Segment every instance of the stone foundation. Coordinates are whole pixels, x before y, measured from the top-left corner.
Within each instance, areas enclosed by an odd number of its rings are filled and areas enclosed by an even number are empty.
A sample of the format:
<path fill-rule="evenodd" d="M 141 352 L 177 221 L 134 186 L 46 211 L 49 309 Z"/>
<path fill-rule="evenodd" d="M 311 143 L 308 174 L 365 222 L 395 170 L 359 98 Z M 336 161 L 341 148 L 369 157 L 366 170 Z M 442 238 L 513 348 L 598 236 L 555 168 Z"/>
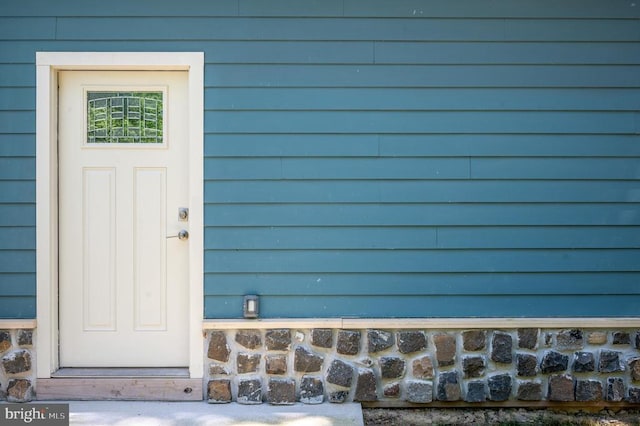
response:
<path fill-rule="evenodd" d="M 212 330 L 206 333 L 207 364 L 205 368 L 206 397 L 210 403 L 227 403 L 233 401 L 244 404 L 290 404 L 301 402 L 305 404 L 389 401 L 426 404 L 436 401 L 474 403 L 517 401 L 522 404 L 544 401 L 574 403 L 640 403 L 640 330 L 550 329 L 456 330 L 380 330 L 374 329 L 344 330 L 324 329 Z"/>
<path fill-rule="evenodd" d="M 24 402 L 31 401 L 34 397 L 34 392 L 33 385 L 35 378 L 35 363 L 33 347 L 34 335 L 34 331 L 29 329 L 14 329 L 10 330 L 0 330 L 0 400 L 6 400 L 10 402 Z"/>

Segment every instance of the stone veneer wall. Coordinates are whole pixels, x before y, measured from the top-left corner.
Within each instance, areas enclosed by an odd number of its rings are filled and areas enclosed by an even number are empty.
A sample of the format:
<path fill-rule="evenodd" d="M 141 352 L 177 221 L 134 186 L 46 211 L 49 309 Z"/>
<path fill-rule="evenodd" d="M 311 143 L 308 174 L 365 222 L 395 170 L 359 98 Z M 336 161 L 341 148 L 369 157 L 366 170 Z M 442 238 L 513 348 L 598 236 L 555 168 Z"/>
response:
<path fill-rule="evenodd" d="M 13 330 L 0 330 L 0 355 L 1 359 L 0 376 L 0 400 L 7 400 L 10 402 L 26 402 L 33 400 L 33 385 L 35 378 L 35 373 L 33 355 L 33 343 L 34 331 L 29 329 L 15 329 Z"/>
<path fill-rule="evenodd" d="M 612 403 L 624 402 L 640 404 L 640 330 L 525 329 L 499 330 L 398 330 L 272 329 L 268 330 L 213 330 L 207 332 L 207 360 L 205 381 L 208 401 L 212 403 L 238 402 L 244 404 L 291 404 L 298 401 L 310 404 L 326 402 L 338 403 L 352 401 L 398 401 L 427 404 L 436 401 L 464 401 L 469 403 L 517 401 L 524 405 L 536 401 L 593 403 L 604 401 Z"/>

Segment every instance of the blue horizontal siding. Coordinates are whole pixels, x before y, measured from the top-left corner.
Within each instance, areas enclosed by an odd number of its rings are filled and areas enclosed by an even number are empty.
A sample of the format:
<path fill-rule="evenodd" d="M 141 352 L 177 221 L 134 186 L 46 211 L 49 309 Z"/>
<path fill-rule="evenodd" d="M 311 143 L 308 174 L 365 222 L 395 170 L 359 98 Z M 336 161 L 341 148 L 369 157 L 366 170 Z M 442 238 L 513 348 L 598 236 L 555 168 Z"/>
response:
<path fill-rule="evenodd" d="M 35 111 L 0 111 L 0 128 L 2 128 L 5 133 L 32 133 L 35 128 Z"/>
<path fill-rule="evenodd" d="M 19 111 L 26 110 L 28 111 L 33 110 L 35 95 L 35 88 L 0 88 L 0 111 Z"/>
<path fill-rule="evenodd" d="M 17 296 L 24 297 L 35 297 L 36 293 L 36 275 L 34 271 L 33 273 L 4 273 L 0 274 L 0 295 L 13 297 Z"/>
<path fill-rule="evenodd" d="M 575 203 L 640 202 L 640 191 L 636 180 L 621 181 L 573 180 L 438 180 L 346 180 L 328 179 L 326 180 L 248 180 L 214 181 L 209 180 L 205 182 L 205 197 L 211 204 L 240 203 L 488 203 L 494 202 L 511 203 L 547 203 L 556 202 Z"/>
<path fill-rule="evenodd" d="M 592 204 L 587 203 L 571 204 L 550 203 L 546 204 L 526 203 L 464 203 L 436 204 L 375 204 L 341 204 L 337 205 L 317 204 L 236 204 L 206 205 L 204 222 L 206 226 L 401 226 L 483 226 L 502 226 L 539 225 L 556 226 L 591 226 L 640 225 L 640 204 L 626 203 Z"/>
<path fill-rule="evenodd" d="M 21 180 L 22 181 L 9 180 L 11 181 L 0 180 L 0 203 L 32 203 L 35 198 L 35 181 Z"/>
<path fill-rule="evenodd" d="M 205 317 L 239 318 L 243 294 L 261 294 L 261 315 L 266 317 L 585 316 L 638 316 L 640 251 L 640 9 L 625 0 L 462 1 L 454 4 L 447 0 L 269 0 L 157 1 L 152 8 L 140 2 L 113 0 L 107 9 L 98 0 L 74 1 L 27 0 L 5 4 L 0 22 L 0 317 L 35 317 L 35 51 L 203 51 L 205 55 Z"/>
<path fill-rule="evenodd" d="M 19 40 L 23 39 L 34 40 L 41 40 L 54 39 L 56 35 L 56 18 L 13 17 L 11 18 L 0 17 L 0 40 Z M 3 15 L 5 12 L 6 5 L 3 5 Z"/>
<path fill-rule="evenodd" d="M 29 157 L 33 158 L 35 155 L 35 133 L 29 134 L 0 134 L 0 157 Z"/>
<path fill-rule="evenodd" d="M 635 65 L 615 66 L 603 65 L 430 65 L 397 66 L 391 65 L 302 65 L 260 64 L 248 65 L 222 64 L 214 66 L 207 66 L 205 70 L 205 86 L 210 87 L 492 87 L 554 87 L 583 88 L 588 87 L 635 88 L 640 87 L 640 67 Z"/>
<path fill-rule="evenodd" d="M 36 234 L 34 227 L 0 227 L 0 250 L 35 250 Z"/>
<path fill-rule="evenodd" d="M 24 226 L 35 226 L 35 202 L 31 204 L 14 204 L 0 203 L 0 226 L 12 227 L 13 226 L 19 227 Z"/>
<path fill-rule="evenodd" d="M 426 135 L 380 135 L 380 155 L 387 156 L 449 156 L 456 155 L 479 157 L 520 157 L 524 156 L 539 157 L 576 157 L 580 156 L 619 157 L 638 157 L 640 153 L 640 138 L 639 134 L 627 135 L 515 135 L 511 134 L 473 135 Z"/>
<path fill-rule="evenodd" d="M 562 313 L 561 317 L 624 317 L 637 316 L 637 307 L 640 303 L 640 296 L 613 296 L 597 295 L 581 296 L 535 295 L 514 297 L 499 295 L 481 298 L 470 296 L 417 297 L 413 296 L 371 296 L 355 295 L 351 297 L 322 295 L 310 297 L 299 296 L 279 297 L 266 296 L 261 298 L 260 315 L 268 318 L 279 317 L 349 317 L 372 318 L 386 317 L 395 318 L 428 317 L 432 318 L 451 317 L 451 312 L 455 311 L 457 316 L 464 317 L 541 317 L 541 299 L 544 299 L 544 311 Z M 206 296 L 205 301 L 205 316 L 209 318 L 237 318 L 237 306 L 242 306 L 243 297 L 214 297 Z M 592 307 L 586 312 L 584 306 Z M 611 306 L 615 306 L 615 311 L 611 312 Z"/>
<path fill-rule="evenodd" d="M 560 2 L 552 0 L 545 0 L 529 2 L 514 2 L 510 0 L 496 0 L 491 2 L 490 6 L 485 2 L 470 0 L 464 0 L 452 5 L 450 1 L 444 0 L 398 0 L 391 2 L 384 0 L 344 0 L 344 15 L 351 16 L 403 17 L 408 18 L 437 17 L 466 17 L 541 18 L 623 18 L 630 19 L 640 16 L 640 11 L 635 7 L 635 3 L 619 0 L 603 2 L 596 0 L 567 0 Z M 260 0 L 251 0 L 257 2 Z"/>
<path fill-rule="evenodd" d="M 363 41 L 380 40 L 382 35 L 385 40 L 400 41 L 555 41 L 567 42 L 640 41 L 640 35 L 635 20 L 606 19 L 590 20 L 560 19 L 530 19 L 522 18 L 514 21 L 499 19 L 445 19 L 441 18 L 412 20 L 388 18 L 380 19 L 309 18 L 293 20 L 289 18 L 229 17 L 222 18 L 197 16 L 183 17 L 174 16 L 158 18 L 148 17 L 144 19 L 120 17 L 83 17 L 62 17 L 57 19 L 57 38 L 61 40 L 148 40 L 149 34 L 153 34 L 154 39 L 168 41 L 175 44 L 175 40 L 197 40 L 206 45 L 206 40 L 250 40 L 341 41 L 348 40 Z"/>
<path fill-rule="evenodd" d="M 241 296 L 245 294 L 255 294 L 267 286 L 269 290 L 268 296 L 289 296 L 293 294 L 306 296 L 335 295 L 344 296 L 364 294 L 373 294 L 383 296 L 401 295 L 426 298 L 434 296 L 451 296 L 468 295 L 488 298 L 495 295 L 508 295 L 515 299 L 521 295 L 551 296 L 556 295 L 639 295 L 640 288 L 637 284 L 637 274 L 633 272 L 594 272 L 480 273 L 333 273 L 287 273 L 278 272 L 249 274 L 235 273 L 206 273 L 205 278 L 205 293 L 210 295 L 233 296 Z"/>
<path fill-rule="evenodd" d="M 466 112 L 418 112 L 414 111 L 406 112 L 393 111 L 383 112 L 348 111 L 342 112 L 328 111 L 222 111 L 212 112 L 206 111 L 205 116 L 205 131 L 215 133 L 406 133 L 512 133 L 573 134 L 587 133 L 596 134 L 634 134 L 640 123 L 640 116 L 633 112 L 486 112 L 482 111 Z M 16 129 L 20 129 L 20 124 L 16 123 Z"/>
<path fill-rule="evenodd" d="M 491 1 L 491 7 L 487 7 L 486 3 L 468 0 L 457 3 L 454 8 L 448 0 L 398 0 L 390 3 L 385 0 L 311 0 L 303 2 L 295 0 L 273 0 L 266 2 L 259 0 L 213 0 L 205 2 L 195 1 L 177 3 L 167 0 L 155 3 L 152 10 L 146 3 L 131 2 L 126 0 L 113 0 L 107 9 L 99 0 L 90 0 L 79 2 L 68 2 L 52 4 L 49 0 L 31 0 L 3 5 L 4 16 L 189 16 L 286 16 L 294 18 L 298 17 L 315 16 L 401 18 L 447 17 L 464 18 L 613 18 L 631 19 L 640 17 L 640 13 L 633 3 L 623 0 L 613 0 L 605 2 L 597 0 L 571 0 L 560 2 L 549 0 L 530 2 L 513 2 L 509 0 Z"/>
<path fill-rule="evenodd" d="M 466 111 L 473 110 L 520 111 L 562 110 L 585 111 L 635 111 L 640 109 L 640 89 L 602 89 L 591 91 L 579 89 L 514 89 L 486 88 L 482 89 L 448 88 L 416 89 L 400 88 L 393 89 L 385 88 L 324 88 L 320 89 L 292 88 L 212 88 L 205 91 L 206 106 L 215 110 L 402 110 L 447 110 Z"/>
<path fill-rule="evenodd" d="M 497 42 L 487 43 L 475 42 L 471 43 L 397 42 L 375 42 L 375 62 L 382 64 L 534 64 L 538 65 L 555 64 L 599 64 L 603 65 L 616 64 L 637 64 L 640 59 L 640 45 L 635 43 L 552 43 L 501 43 Z"/>
<path fill-rule="evenodd" d="M 435 178 L 444 179 L 469 178 L 469 160 L 464 158 L 441 158 L 437 159 L 427 158 L 353 158 L 347 159 L 335 158 L 320 160 L 311 160 L 303 158 L 291 158 L 285 159 L 271 158 L 261 159 L 205 159 L 205 179 L 322 179 L 416 179 Z"/>
<path fill-rule="evenodd" d="M 630 135 L 593 135 L 481 134 L 467 135 L 463 134 L 377 135 L 329 134 L 206 134 L 204 148 L 206 157 L 407 157 L 593 157 L 640 157 L 640 136 L 636 134 Z"/>
<path fill-rule="evenodd" d="M 35 159 L 32 157 L 0 157 L 0 180 L 33 180 L 35 177 Z"/>
<path fill-rule="evenodd" d="M 205 272 L 246 272 L 250 273 L 269 272 L 317 272 L 366 273 L 379 272 L 383 273 L 424 272 L 576 272 L 580 271 L 603 272 L 621 271 L 640 272 L 638 260 L 640 249 L 580 250 L 566 249 L 542 250 L 523 249 L 519 250 L 457 250 L 444 250 L 295 250 L 205 250 Z"/>
<path fill-rule="evenodd" d="M 499 158 L 433 158 L 423 157 L 421 158 L 325 158 L 319 159 L 297 158 L 243 158 L 209 159 L 205 160 L 206 172 L 205 179 L 377 179 L 557 179 L 582 179 L 597 180 L 608 179 L 623 180 L 640 178 L 640 158 Z"/>
<path fill-rule="evenodd" d="M 7 250 L 0 250 L 0 273 L 21 273 L 32 272 L 35 268 L 35 250 L 17 250 L 13 249 Z"/>
<path fill-rule="evenodd" d="M 408 226 L 400 228 L 390 227 L 362 227 L 319 228 L 315 227 L 261 227 L 209 228 L 205 229 L 205 245 L 211 249 L 226 250 L 265 250 L 276 249 L 280 250 L 349 249 L 359 250 L 366 249 L 381 249 L 404 250 L 445 248 L 450 249 L 565 249 L 640 248 L 640 227 L 508 227 L 424 227 Z"/>
<path fill-rule="evenodd" d="M 36 310 L 35 297 L 32 296 L 28 297 L 18 297 L 7 296 L 0 298 L 0 319 L 26 319 L 35 318 Z"/>

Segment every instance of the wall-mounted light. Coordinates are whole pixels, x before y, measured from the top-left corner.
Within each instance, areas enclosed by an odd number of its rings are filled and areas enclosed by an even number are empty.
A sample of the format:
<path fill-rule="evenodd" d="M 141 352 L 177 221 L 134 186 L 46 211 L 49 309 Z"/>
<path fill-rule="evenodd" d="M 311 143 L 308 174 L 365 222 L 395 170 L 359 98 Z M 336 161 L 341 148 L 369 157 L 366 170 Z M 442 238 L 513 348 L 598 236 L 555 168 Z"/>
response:
<path fill-rule="evenodd" d="M 256 295 L 245 295 L 243 303 L 243 312 L 244 318 L 257 318 L 259 314 L 259 297 Z"/>

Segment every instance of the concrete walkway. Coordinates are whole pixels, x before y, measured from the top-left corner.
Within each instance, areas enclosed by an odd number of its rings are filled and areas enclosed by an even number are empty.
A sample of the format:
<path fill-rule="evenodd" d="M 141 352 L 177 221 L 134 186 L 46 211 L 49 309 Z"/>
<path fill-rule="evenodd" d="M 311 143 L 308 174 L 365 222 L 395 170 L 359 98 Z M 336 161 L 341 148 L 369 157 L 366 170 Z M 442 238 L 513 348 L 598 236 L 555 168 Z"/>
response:
<path fill-rule="evenodd" d="M 328 404 L 312 405 L 298 404 L 291 406 L 274 406 L 266 404 L 257 405 L 223 404 L 208 404 L 204 402 L 154 402 L 120 401 L 70 401 L 70 420 L 70 425 L 163 426 L 204 425 L 227 426 L 329 426 L 333 425 L 350 426 L 363 426 L 362 412 L 360 404 Z"/>

